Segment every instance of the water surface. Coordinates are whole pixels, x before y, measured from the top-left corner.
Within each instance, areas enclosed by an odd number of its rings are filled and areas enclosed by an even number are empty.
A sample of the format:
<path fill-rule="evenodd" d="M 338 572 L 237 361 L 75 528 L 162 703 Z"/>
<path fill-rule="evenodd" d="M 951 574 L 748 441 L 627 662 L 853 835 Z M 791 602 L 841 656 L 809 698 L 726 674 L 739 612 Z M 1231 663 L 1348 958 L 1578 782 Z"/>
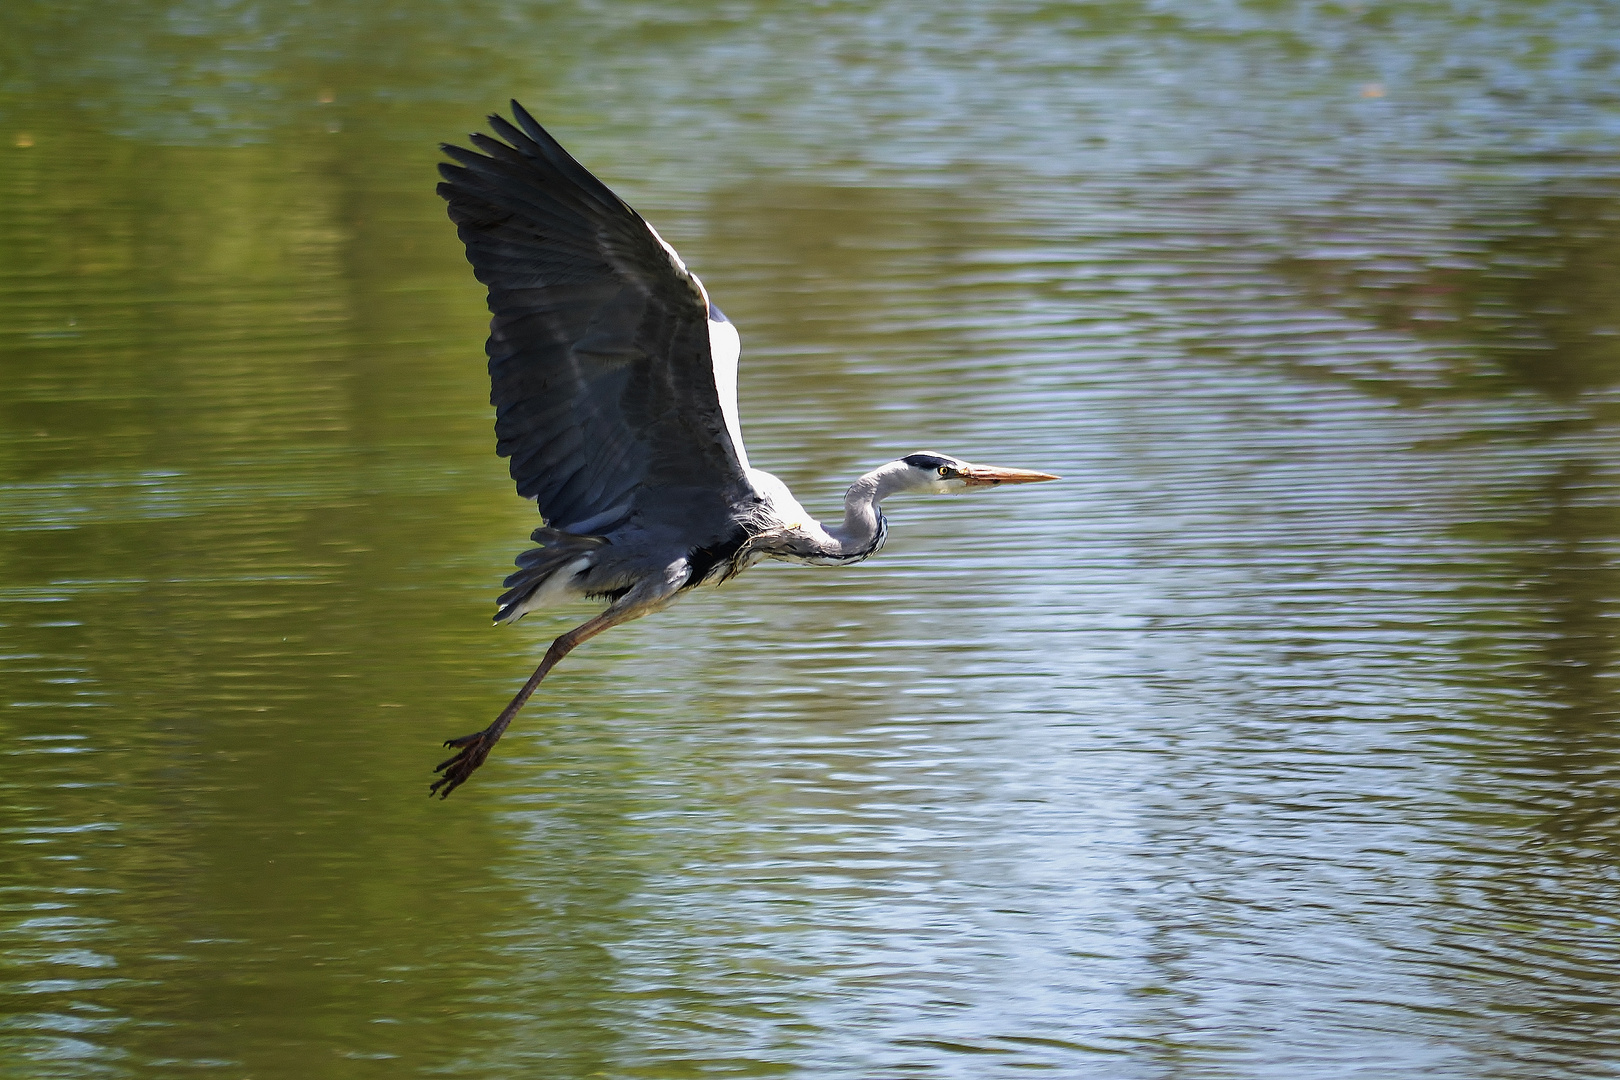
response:
<path fill-rule="evenodd" d="M 0 15 L 0 1039 L 0 1077 L 955 1077 L 1606 1077 L 1620 1072 L 1620 656 L 1620 389 L 1620 17 L 1581 3 L 525 4 L 8 6 Z M 919 448 L 1064 473 L 1066 482 L 968 499 L 895 501 L 884 555 L 846 570 L 773 566 L 594 641 L 567 660 L 476 779 L 444 804 L 423 798 L 440 739 L 482 727 L 577 612 L 490 629 L 498 583 L 535 522 L 491 451 L 480 295 L 432 189 L 435 149 L 514 95 L 661 228 L 743 330 L 742 409 L 750 455 L 825 513 L 861 470 Z"/>

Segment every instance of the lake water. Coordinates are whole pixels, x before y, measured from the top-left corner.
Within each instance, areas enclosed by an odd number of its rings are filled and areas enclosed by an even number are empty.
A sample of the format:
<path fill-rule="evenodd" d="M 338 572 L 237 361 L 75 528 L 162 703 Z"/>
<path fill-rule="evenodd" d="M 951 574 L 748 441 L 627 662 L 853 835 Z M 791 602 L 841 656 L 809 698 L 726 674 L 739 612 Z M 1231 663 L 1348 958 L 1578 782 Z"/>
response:
<path fill-rule="evenodd" d="M 652 3 L 7 3 L 0 21 L 0 1078 L 788 1077 L 889 1080 L 1428 1077 L 1527 1080 L 1620 1076 L 1620 6 L 1551 2 Z M 846 570 L 771 566 L 585 645 L 545 685 L 486 767 L 446 803 L 424 797 L 441 740 L 485 725 L 579 610 L 492 629 L 493 596 L 536 521 L 492 451 L 481 295 L 433 190 L 437 141 L 460 138 L 514 95 L 661 229 L 743 330 L 742 414 L 751 457 L 828 515 L 853 475 L 915 449 L 1064 473 L 1064 482 L 964 499 L 894 500 L 885 553 Z"/>

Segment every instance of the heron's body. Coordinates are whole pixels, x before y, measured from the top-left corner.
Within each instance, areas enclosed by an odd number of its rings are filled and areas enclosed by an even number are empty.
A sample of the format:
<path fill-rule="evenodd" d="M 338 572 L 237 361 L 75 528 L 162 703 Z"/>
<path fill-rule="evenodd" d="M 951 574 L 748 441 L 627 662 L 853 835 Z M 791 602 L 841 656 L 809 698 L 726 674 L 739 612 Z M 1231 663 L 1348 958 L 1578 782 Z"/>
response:
<path fill-rule="evenodd" d="M 736 394 L 740 337 L 678 255 L 644 220 L 574 160 L 514 101 L 518 128 L 497 115 L 489 119 L 505 142 L 474 134 L 479 153 L 446 145 L 458 165 L 443 165 L 440 189 L 479 279 L 488 285 L 492 317 L 488 350 L 499 453 L 507 458 L 519 493 L 536 501 L 544 522 L 507 582 L 495 620 L 505 622 L 580 596 L 607 600 L 605 612 L 557 638 L 523 689 L 487 729 L 447 743 L 460 749 L 431 788 L 446 795 L 475 771 L 550 668 L 577 644 L 618 623 L 662 609 L 688 589 L 720 583 L 765 558 L 820 564 L 856 563 L 878 551 L 887 533 L 880 502 L 898 492 L 943 493 L 1052 478 L 1051 474 L 980 466 L 925 452 L 887 463 L 857 479 L 846 493 L 843 520 L 826 526 L 811 517 L 776 476 L 750 466 L 743 443 Z"/>
<path fill-rule="evenodd" d="M 545 545 L 518 556 L 519 570 L 508 578 L 495 621 L 512 622 L 532 612 L 580 598 L 618 599 L 638 582 L 657 575 L 675 584 L 670 596 L 701 586 L 716 586 L 766 558 L 820 565 L 839 565 L 862 561 L 878 551 L 887 535 L 886 521 L 875 502 L 876 482 L 857 490 L 845 522 L 835 533 L 810 516 L 780 479 L 763 470 L 748 469 L 746 497 L 730 508 L 735 530 L 718 542 L 689 549 L 680 560 L 669 557 L 678 538 L 663 530 L 632 520 L 596 536 L 550 527 L 539 528 L 532 537 Z"/>

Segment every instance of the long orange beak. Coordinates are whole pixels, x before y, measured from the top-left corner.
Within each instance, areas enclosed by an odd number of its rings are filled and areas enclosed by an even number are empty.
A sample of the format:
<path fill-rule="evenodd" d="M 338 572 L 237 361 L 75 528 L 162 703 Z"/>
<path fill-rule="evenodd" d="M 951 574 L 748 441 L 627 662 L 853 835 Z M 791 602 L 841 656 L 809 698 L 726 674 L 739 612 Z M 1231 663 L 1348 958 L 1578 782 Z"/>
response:
<path fill-rule="evenodd" d="M 975 465 L 971 465 L 959 474 L 970 488 L 1010 484 L 1022 484 L 1056 480 L 1062 478 L 1057 475 L 1043 472 L 1022 469 Z"/>

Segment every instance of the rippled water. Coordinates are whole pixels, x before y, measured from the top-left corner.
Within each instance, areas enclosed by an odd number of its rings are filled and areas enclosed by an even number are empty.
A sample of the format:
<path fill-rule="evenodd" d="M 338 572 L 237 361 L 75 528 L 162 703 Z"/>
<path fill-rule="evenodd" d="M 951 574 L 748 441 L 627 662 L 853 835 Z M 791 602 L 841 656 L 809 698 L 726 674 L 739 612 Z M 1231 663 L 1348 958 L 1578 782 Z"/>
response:
<path fill-rule="evenodd" d="M 1620 569 L 1620 16 L 1577 3 L 522 4 L 6 6 L 0 12 L 0 1077 L 1012 1077 L 1608 1077 L 1620 1073 Z M 423 798 L 440 739 L 483 726 L 567 619 L 490 630 L 493 594 L 534 520 L 491 452 L 480 296 L 432 190 L 434 149 L 515 94 L 661 228 L 743 329 L 742 413 L 751 456 L 825 511 L 855 473 L 917 448 L 1065 473 L 1065 483 L 960 500 L 895 502 L 884 555 L 843 571 L 775 566 L 594 641 L 567 660 L 476 780 L 443 804 Z"/>

